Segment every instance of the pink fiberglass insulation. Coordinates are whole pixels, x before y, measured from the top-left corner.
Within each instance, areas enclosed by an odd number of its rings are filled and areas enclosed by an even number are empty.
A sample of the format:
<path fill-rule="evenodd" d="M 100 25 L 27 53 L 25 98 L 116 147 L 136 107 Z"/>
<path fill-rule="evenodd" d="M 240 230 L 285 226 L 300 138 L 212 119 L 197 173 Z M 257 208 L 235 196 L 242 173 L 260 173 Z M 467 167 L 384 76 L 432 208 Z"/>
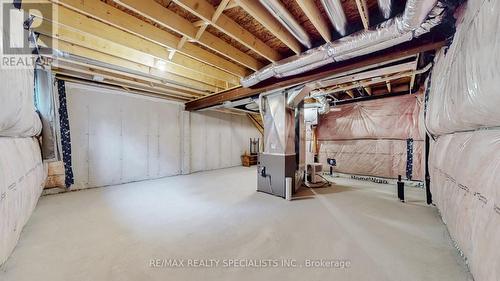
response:
<path fill-rule="evenodd" d="M 376 176 L 390 178 L 396 178 L 400 175 L 407 179 L 407 169 L 409 163 L 412 170 L 409 174 L 413 180 L 423 180 L 423 142 L 425 134 L 422 127 L 422 94 L 416 95 L 405 95 L 337 106 L 340 111 L 333 111 L 321 117 L 317 130 L 319 149 L 320 162 L 326 164 L 326 158 L 336 158 L 337 165 L 333 171 L 352 174 Z M 413 148 L 408 146 L 407 139 L 413 139 Z M 412 154 L 412 160 L 408 161 L 408 148 Z"/>
<path fill-rule="evenodd" d="M 321 117 L 318 127 L 317 133 L 317 137 L 319 141 L 328 140 L 370 139 L 399 139 L 404 140 L 410 138 L 417 140 L 423 140 L 425 135 L 421 122 L 422 102 L 422 94 L 416 95 L 406 95 L 348 104 L 336 106 L 338 111 L 333 111 Z"/>
<path fill-rule="evenodd" d="M 439 209 L 452 237 L 465 256 L 475 281 L 500 280 L 500 201 L 500 189 L 498 183 L 500 179 L 500 120 L 498 84 L 500 77 L 500 33 L 500 1 L 469 0 L 463 7 L 462 13 L 457 13 L 457 29 L 452 43 L 447 52 L 441 50 L 436 57 L 431 77 L 426 116 L 427 129 L 435 136 L 436 141 L 431 144 L 429 164 L 430 170 L 431 190 L 434 202 Z"/>
<path fill-rule="evenodd" d="M 433 200 L 439 208 L 444 222 L 447 224 L 450 234 L 467 259 L 471 272 L 476 280 L 499 280 L 500 272 L 500 255 L 498 249 L 500 249 L 500 190 L 497 185 L 500 180 L 500 131 L 496 130 L 481 131 L 450 134 L 439 137 L 436 141 L 431 143 L 431 147 L 429 163 Z"/>
<path fill-rule="evenodd" d="M 406 140 L 398 140 L 383 139 L 379 140 L 354 140 L 332 141 L 321 141 L 319 151 L 319 160 L 325 167 L 327 158 L 336 158 L 337 166 L 333 168 L 335 172 L 383 177 L 388 178 L 397 178 L 399 174 L 406 179 L 407 159 L 407 144 Z M 414 141 L 413 146 L 413 156 L 412 165 L 413 169 L 412 176 L 412 180 L 423 180 L 422 152 L 424 145 L 424 141 Z"/>

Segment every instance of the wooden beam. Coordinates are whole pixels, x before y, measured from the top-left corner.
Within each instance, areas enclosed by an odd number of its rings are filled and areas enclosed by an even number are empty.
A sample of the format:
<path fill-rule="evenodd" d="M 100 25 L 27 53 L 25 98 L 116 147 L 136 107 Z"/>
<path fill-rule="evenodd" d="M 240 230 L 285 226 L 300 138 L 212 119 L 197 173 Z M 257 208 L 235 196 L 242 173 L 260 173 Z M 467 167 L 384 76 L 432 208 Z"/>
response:
<path fill-rule="evenodd" d="M 257 119 L 253 114 L 248 113 L 247 115 L 248 117 L 251 121 L 255 127 L 260 133 L 263 137 L 264 131 L 263 125 Z"/>
<path fill-rule="evenodd" d="M 117 0 L 116 2 L 128 9 L 129 9 L 151 20 L 158 24 L 170 29 L 198 42 L 206 47 L 211 49 L 216 52 L 253 70 L 257 70 L 264 66 L 263 64 L 254 58 L 234 47 L 218 37 L 210 33 L 203 33 L 197 41 L 196 38 L 197 28 L 193 23 L 158 3 L 153 0 Z"/>
<path fill-rule="evenodd" d="M 63 41 L 56 41 L 57 48 L 61 51 L 80 56 L 93 60 L 102 62 L 121 67 L 145 74 L 146 75 L 153 75 L 159 79 L 173 84 L 184 85 L 184 87 L 192 87 L 204 92 L 213 92 L 217 91 L 218 87 L 213 86 L 170 73 L 164 72 L 152 74 L 152 68 L 146 65 L 110 55 Z M 43 42 L 49 42 L 53 40 L 52 38 L 41 34 L 39 39 Z"/>
<path fill-rule="evenodd" d="M 314 0 L 295 0 L 302 10 L 306 15 L 311 22 L 321 35 L 326 42 L 331 42 L 332 38 L 332 31 L 331 31 L 328 23 L 322 15 L 320 11 L 316 5 Z"/>
<path fill-rule="evenodd" d="M 370 97 L 372 94 L 372 90 L 370 86 L 366 86 L 365 88 L 364 86 L 364 89 Z"/>
<path fill-rule="evenodd" d="M 56 78 L 69 82 L 80 84 L 93 86 L 115 90 L 121 91 L 125 90 L 130 93 L 145 96 L 152 97 L 180 102 L 185 102 L 187 99 L 171 96 L 167 94 L 157 92 L 132 88 L 132 89 L 111 83 L 100 83 L 90 80 L 89 81 L 89 76 L 83 76 L 83 78 L 80 74 L 74 73 L 70 73 L 58 72 L 57 70 L 53 72 L 56 74 Z"/>
<path fill-rule="evenodd" d="M 391 85 L 390 81 L 386 81 L 386 86 L 389 93 L 391 93 L 392 92 Z"/>
<path fill-rule="evenodd" d="M 151 55 L 158 59 L 167 61 L 167 63 L 172 63 L 192 71 L 199 72 L 200 74 L 210 76 L 216 79 L 228 82 L 234 85 L 239 84 L 239 77 L 194 59 L 183 54 L 180 54 L 169 61 L 170 49 L 147 40 L 96 20 L 90 18 L 64 7 L 57 8 L 57 16 L 53 17 L 47 16 L 44 19 L 54 22 L 56 19 L 58 23 L 79 31 L 85 33 L 105 39 L 121 45 L 126 46 Z"/>
<path fill-rule="evenodd" d="M 220 104 L 226 101 L 235 100 L 254 96 L 263 92 L 301 84 L 326 78 L 335 74 L 342 73 L 392 60 L 417 54 L 423 52 L 438 49 L 445 45 L 445 41 L 437 42 L 425 42 L 417 43 L 406 49 L 392 48 L 385 53 L 366 58 L 359 60 L 355 59 L 323 67 L 309 73 L 305 73 L 291 78 L 271 80 L 261 84 L 254 88 L 247 88 L 239 87 L 214 94 L 186 103 L 186 110 L 191 111 L 197 110 Z"/>
<path fill-rule="evenodd" d="M 364 28 L 364 29 L 368 29 L 370 25 L 369 24 L 369 11 L 367 5 L 366 0 L 356 0 L 356 2 L 357 8 L 361 18 Z"/>
<path fill-rule="evenodd" d="M 294 36 L 289 33 L 284 26 L 277 21 L 257 0 L 235 0 L 235 2 L 260 23 L 275 36 L 297 54 L 301 53 L 301 45 Z"/>
<path fill-rule="evenodd" d="M 238 7 L 238 5 L 235 0 L 230 0 L 228 4 L 226 5 L 225 10 L 228 10 L 233 8 Z"/>
<path fill-rule="evenodd" d="M 119 82 L 111 80 L 106 79 L 100 83 L 114 85 L 127 89 L 131 89 L 136 90 L 153 93 L 172 98 L 179 100 L 186 101 L 191 98 L 184 97 L 174 94 L 159 89 L 155 89 L 124 83 L 126 82 Z M 66 75 L 71 77 L 83 79 L 88 81 L 92 81 L 97 82 L 93 80 L 93 74 L 87 74 L 76 71 L 61 69 L 56 67 L 50 70 L 57 75 L 59 74 Z"/>
<path fill-rule="evenodd" d="M 352 98 L 356 97 L 354 96 L 354 92 L 350 89 L 345 91 L 347 95 L 348 95 Z"/>
<path fill-rule="evenodd" d="M 198 73 L 167 61 L 161 60 L 145 52 L 121 45 L 114 42 L 91 35 L 82 33 L 62 25 L 53 25 L 52 28 L 48 28 L 47 25 L 41 25 L 33 29 L 36 31 L 44 35 L 70 43 L 74 44 L 110 55 L 118 57 L 138 63 L 146 65 L 152 68 L 160 68 L 164 71 L 188 78 L 192 80 L 199 81 L 209 85 L 224 89 L 226 85 L 223 81 L 210 77 L 204 74 Z M 165 57 L 169 54 L 165 53 Z"/>
<path fill-rule="evenodd" d="M 185 55 L 240 77 L 248 75 L 249 71 L 238 65 L 208 51 L 196 45 L 178 37 L 175 35 L 147 23 L 129 14 L 100 1 L 88 0 L 50 0 L 51 2 L 56 3 L 76 11 L 87 16 L 98 20 L 130 33 L 179 52 Z M 44 1 L 48 2 L 48 0 L 39 0 Z"/>
<path fill-rule="evenodd" d="M 150 88 L 153 90 L 160 90 L 164 92 L 170 93 L 177 96 L 189 99 L 202 96 L 200 94 L 183 90 L 175 89 L 157 82 L 155 83 L 148 81 L 136 79 L 125 75 L 120 75 L 114 74 L 87 66 L 83 66 L 78 64 L 74 64 L 67 61 L 57 60 L 52 66 L 56 68 L 61 69 L 92 75 L 100 76 L 107 80 L 118 82 L 126 84 L 138 86 L 144 88 Z"/>
<path fill-rule="evenodd" d="M 411 92 L 414 87 L 416 76 L 417 75 L 412 75 L 410 81 L 409 88 L 410 94 Z M 414 66 L 415 71 L 418 68 L 418 64 L 420 57 L 418 54 L 415 59 Z"/>
<path fill-rule="evenodd" d="M 221 3 L 217 9 L 205 0 L 173 0 L 174 2 L 216 28 L 250 49 L 272 62 L 282 59 L 282 56 L 275 50 L 268 46 L 254 35 L 242 27 L 237 23 L 222 13 L 229 0 L 226 0 Z"/>

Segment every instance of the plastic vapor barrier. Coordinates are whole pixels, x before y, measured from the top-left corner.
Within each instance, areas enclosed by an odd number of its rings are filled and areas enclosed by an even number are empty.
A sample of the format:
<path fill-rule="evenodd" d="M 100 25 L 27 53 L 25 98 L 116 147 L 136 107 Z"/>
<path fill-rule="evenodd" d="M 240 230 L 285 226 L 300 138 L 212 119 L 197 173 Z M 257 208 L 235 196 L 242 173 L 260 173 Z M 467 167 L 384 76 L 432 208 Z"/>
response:
<path fill-rule="evenodd" d="M 467 2 L 464 16 L 458 22 L 457 31 L 453 42 L 446 54 L 442 51 L 436 59 L 432 77 L 426 123 L 430 132 L 436 135 L 448 134 L 459 131 L 471 130 L 483 127 L 491 127 L 500 126 L 500 96 L 498 92 L 498 84 L 500 72 L 500 56 L 497 55 L 500 50 L 500 21 L 499 17 L 500 11 L 500 1 L 490 1 L 472 0 Z"/>
<path fill-rule="evenodd" d="M 42 126 L 34 105 L 34 78 L 32 70 L 6 69 L 0 69 L 0 78 L 2 85 L 0 88 L 0 103 L 1 107 L 0 114 L 0 136 L 21 137 L 30 137 L 40 134 Z"/>
<path fill-rule="evenodd" d="M 400 139 L 404 140 L 410 138 L 417 140 L 424 140 L 425 132 L 423 127 L 420 123 L 423 97 L 420 93 L 419 95 L 406 95 L 335 106 L 336 111 L 332 111 L 320 118 L 319 127 L 317 134 L 318 140 L 377 139 Z"/>
<path fill-rule="evenodd" d="M 453 42 L 447 52 L 441 51 L 437 56 L 432 74 L 426 116 L 427 129 L 437 138 L 431 145 L 429 164 L 431 176 L 431 192 L 452 237 L 466 258 L 471 271 L 476 281 L 500 280 L 500 211 L 500 189 L 498 183 L 500 179 L 500 96 L 498 92 L 498 84 L 500 80 L 500 58 L 497 54 L 500 50 L 500 1 L 469 0 L 459 14 L 457 29 Z"/>
<path fill-rule="evenodd" d="M 35 207 L 44 185 L 46 176 L 46 168 L 42 162 L 40 148 L 37 140 L 33 138 L 20 138 L 0 137 L 0 264 L 6 261 L 8 257 L 16 245 L 23 227 L 26 223 Z"/>
<path fill-rule="evenodd" d="M 430 158 L 431 187 L 434 201 L 439 208 L 444 222 L 447 224 L 450 234 L 467 259 L 472 274 L 477 281 L 496 280 L 500 277 L 500 218 L 500 190 L 497 185 L 500 180 L 500 131 L 496 130 L 451 134 L 440 137 L 431 145 Z"/>
<path fill-rule="evenodd" d="M 0 67 L 0 79 L 1 83 L 0 92 L 0 136 L 19 137 L 31 137 L 39 134 L 42 128 L 40 119 L 38 117 L 34 104 L 34 71 L 30 69 L 8 68 Z M 0 22 L 1 36 L 2 42 L 10 42 L 10 40 L 18 39 L 18 37 L 23 36 L 22 29 L 17 29 L 18 33 L 11 34 L 8 26 L 3 26 L 3 18 Z M 0 54 L 4 54 L 3 44 L 0 44 Z M 22 17 L 22 10 L 16 13 Z M 18 10 L 12 10 L 11 13 L 14 13 Z M 7 5 L 7 3 L 2 2 L 2 5 Z"/>
<path fill-rule="evenodd" d="M 337 165 L 333 171 L 344 173 L 392 178 L 396 178 L 401 175 L 405 178 L 415 180 L 423 180 L 423 163 L 422 159 L 424 143 L 424 129 L 422 125 L 422 94 L 416 95 L 406 95 L 335 106 L 335 110 L 320 117 L 320 121 L 316 131 L 319 145 L 319 160 L 326 166 L 326 158 L 335 158 Z"/>
<path fill-rule="evenodd" d="M 319 160 L 323 165 L 327 166 L 327 158 L 332 158 L 336 159 L 337 166 L 334 167 L 334 171 L 343 173 L 374 176 L 389 178 L 397 178 L 399 174 L 406 178 L 407 160 L 407 142 L 404 140 L 395 140 L 384 139 L 380 140 L 355 140 L 333 141 L 320 141 Z M 423 180 L 423 168 L 422 153 L 424 145 L 424 141 L 416 141 L 413 143 L 412 176 L 412 180 Z"/>

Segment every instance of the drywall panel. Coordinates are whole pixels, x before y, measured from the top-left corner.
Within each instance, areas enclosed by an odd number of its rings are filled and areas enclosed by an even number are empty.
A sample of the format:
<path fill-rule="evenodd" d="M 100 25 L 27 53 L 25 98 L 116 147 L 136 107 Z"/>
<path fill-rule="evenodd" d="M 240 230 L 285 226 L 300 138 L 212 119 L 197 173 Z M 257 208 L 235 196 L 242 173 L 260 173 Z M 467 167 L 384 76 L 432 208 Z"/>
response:
<path fill-rule="evenodd" d="M 193 112 L 190 117 L 191 125 L 190 131 L 191 143 L 190 151 L 192 155 L 190 159 L 192 172 L 217 169 L 241 165 L 240 157 L 244 152 L 249 150 L 249 138 L 259 138 L 260 134 L 251 122 L 246 115 L 231 114 L 213 111 L 206 111 L 204 112 Z"/>
<path fill-rule="evenodd" d="M 42 162 L 40 148 L 38 142 L 35 138 L 22 138 L 0 137 L 0 264 L 4 263 L 17 243 L 22 229 L 28 220 L 37 202 L 45 183 L 47 172 L 46 166 Z"/>
<path fill-rule="evenodd" d="M 183 106 L 179 104 L 130 94 L 123 92 L 94 87 L 68 83 L 67 87 L 68 111 L 71 134 L 72 148 L 72 162 L 75 179 L 74 189 L 109 185 L 179 174 L 181 169 L 180 116 Z"/>

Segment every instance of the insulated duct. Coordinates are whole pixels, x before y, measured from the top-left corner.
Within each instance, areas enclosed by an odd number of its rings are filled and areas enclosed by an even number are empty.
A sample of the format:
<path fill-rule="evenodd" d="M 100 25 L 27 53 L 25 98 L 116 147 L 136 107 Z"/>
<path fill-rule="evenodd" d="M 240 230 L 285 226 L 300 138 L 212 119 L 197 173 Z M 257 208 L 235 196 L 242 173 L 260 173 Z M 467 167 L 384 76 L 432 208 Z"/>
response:
<path fill-rule="evenodd" d="M 437 4 L 437 0 L 408 0 L 403 14 L 397 17 L 388 20 L 380 24 L 374 29 L 360 31 L 354 34 L 309 50 L 299 55 L 293 56 L 278 62 L 273 63 L 250 75 L 241 79 L 241 85 L 244 87 L 249 87 L 274 76 L 279 78 L 303 73 L 331 63 L 346 60 L 388 48 L 403 43 L 428 32 L 433 27 L 439 24 L 442 20 L 445 8 L 442 4 Z"/>
<path fill-rule="evenodd" d="M 298 41 L 308 48 L 308 49 L 312 47 L 311 41 L 307 33 L 288 11 L 278 0 L 259 0 L 260 3 L 281 23 Z"/>
<path fill-rule="evenodd" d="M 346 30 L 347 20 L 342 6 L 340 0 L 321 0 L 321 3 L 325 9 L 326 12 L 330 20 L 334 26 L 337 31 L 343 36 L 345 36 L 346 32 Z"/>

